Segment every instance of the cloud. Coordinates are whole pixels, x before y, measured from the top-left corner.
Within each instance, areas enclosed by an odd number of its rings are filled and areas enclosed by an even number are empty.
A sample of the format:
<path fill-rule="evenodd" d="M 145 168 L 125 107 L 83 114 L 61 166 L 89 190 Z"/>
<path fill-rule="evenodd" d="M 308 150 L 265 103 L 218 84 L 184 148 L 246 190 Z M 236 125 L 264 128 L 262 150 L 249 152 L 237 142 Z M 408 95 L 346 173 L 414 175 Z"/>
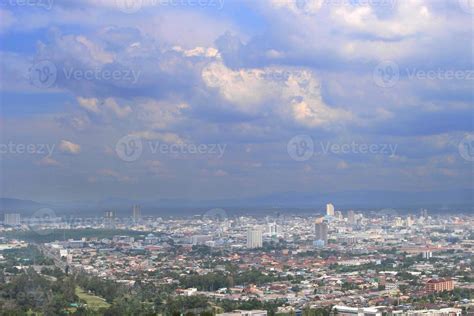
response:
<path fill-rule="evenodd" d="M 104 107 L 114 113 L 117 117 L 122 118 L 123 118 L 129 115 L 132 111 L 131 107 L 129 106 L 122 106 L 124 107 L 119 106 L 117 102 L 112 98 L 107 98 L 104 102 Z"/>
<path fill-rule="evenodd" d="M 120 106 L 115 99 L 111 98 L 107 98 L 103 101 L 99 101 L 99 99 L 95 98 L 88 98 L 78 97 L 77 100 L 79 105 L 83 108 L 90 112 L 97 114 L 101 114 L 106 115 L 107 111 L 113 114 L 119 118 L 123 118 L 127 116 L 132 112 L 132 108 L 129 106 Z"/>
<path fill-rule="evenodd" d="M 79 154 L 81 150 L 81 146 L 72 142 L 65 140 L 61 140 L 59 147 L 60 151 L 67 154 L 71 154 L 74 155 Z"/>
<path fill-rule="evenodd" d="M 99 102 L 97 98 L 88 98 L 78 97 L 77 99 L 78 103 L 80 106 L 88 111 L 95 113 L 99 113 L 100 111 L 98 106 L 98 102 Z"/>
<path fill-rule="evenodd" d="M 61 166 L 61 164 L 56 160 L 48 156 L 43 158 L 39 161 L 36 163 L 40 166 Z"/>
<path fill-rule="evenodd" d="M 166 143 L 175 144 L 183 144 L 187 142 L 177 134 L 169 132 L 165 132 L 145 131 L 138 131 L 140 132 L 135 132 L 131 134 L 133 135 L 142 138 L 146 140 L 155 140 L 162 141 Z"/>
<path fill-rule="evenodd" d="M 190 105 L 184 102 L 178 103 L 171 102 L 165 101 L 147 100 L 146 102 L 142 103 L 138 106 L 140 111 L 138 115 L 139 119 L 143 121 L 149 128 L 154 129 L 165 129 L 173 127 L 176 124 L 184 119 L 184 115 L 186 111 L 190 109 Z"/>
<path fill-rule="evenodd" d="M 234 105 L 236 109 L 245 113 L 256 115 L 267 111 L 284 119 L 289 115 L 296 123 L 310 128 L 321 127 L 328 127 L 332 124 L 341 124 L 352 119 L 351 113 L 346 110 L 329 107 L 322 99 L 319 81 L 312 72 L 306 69 L 297 69 L 282 67 L 275 67 L 258 69 L 232 70 L 219 62 L 215 62 L 203 69 L 202 77 L 207 86 L 217 89 L 222 97 Z"/>
<path fill-rule="evenodd" d="M 118 172 L 114 170 L 110 169 L 102 169 L 97 171 L 98 174 L 107 178 L 111 178 L 120 182 L 124 182 L 124 183 L 128 182 L 132 182 L 133 180 L 131 177 L 122 175 Z M 96 180 L 98 179 L 96 178 L 92 178 Z"/>
<path fill-rule="evenodd" d="M 221 177 L 227 176 L 228 174 L 225 170 L 219 169 L 214 172 L 214 176 Z"/>
<path fill-rule="evenodd" d="M 337 163 L 337 169 L 345 169 L 349 168 L 349 167 L 348 163 L 344 161 L 341 161 Z"/>

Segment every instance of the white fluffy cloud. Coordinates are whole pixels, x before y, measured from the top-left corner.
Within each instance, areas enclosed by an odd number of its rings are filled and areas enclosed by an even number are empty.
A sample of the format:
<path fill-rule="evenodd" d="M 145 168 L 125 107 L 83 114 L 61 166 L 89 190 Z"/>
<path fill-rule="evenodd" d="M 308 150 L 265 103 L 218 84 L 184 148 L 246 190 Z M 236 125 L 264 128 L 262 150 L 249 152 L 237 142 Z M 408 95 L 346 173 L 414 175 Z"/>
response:
<path fill-rule="evenodd" d="M 303 69 L 296 69 L 281 67 L 275 67 L 258 69 L 232 70 L 220 62 L 214 62 L 203 69 L 202 78 L 208 87 L 216 88 L 222 97 L 234 105 L 238 110 L 248 114 L 256 114 L 268 110 L 284 119 L 289 115 L 296 123 L 309 127 L 323 127 L 335 123 L 341 123 L 351 119 L 351 113 L 345 110 L 330 107 L 322 100 L 320 83 L 311 71 Z"/>
<path fill-rule="evenodd" d="M 78 97 L 77 99 L 79 106 L 85 109 L 90 112 L 97 114 L 101 113 L 106 115 L 106 112 L 110 112 L 119 118 L 123 118 L 127 116 L 132 112 L 132 108 L 129 106 L 120 106 L 114 98 L 107 98 L 103 101 L 99 101 L 99 99 L 95 98 L 88 98 Z"/>
<path fill-rule="evenodd" d="M 64 153 L 71 154 L 75 155 L 80 153 L 81 150 L 81 146 L 70 141 L 66 140 L 61 140 L 59 147 L 60 151 Z"/>

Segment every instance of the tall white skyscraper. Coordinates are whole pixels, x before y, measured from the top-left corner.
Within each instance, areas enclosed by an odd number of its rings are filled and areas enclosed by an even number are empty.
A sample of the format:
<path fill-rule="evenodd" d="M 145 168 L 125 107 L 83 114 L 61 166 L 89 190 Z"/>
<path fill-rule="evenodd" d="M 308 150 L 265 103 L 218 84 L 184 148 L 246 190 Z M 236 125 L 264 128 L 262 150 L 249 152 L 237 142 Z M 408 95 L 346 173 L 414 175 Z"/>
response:
<path fill-rule="evenodd" d="M 252 249 L 256 248 L 260 248 L 263 246 L 263 242 L 262 231 L 258 229 L 249 229 L 247 233 L 247 248 Z"/>
<path fill-rule="evenodd" d="M 17 226 L 21 224 L 21 219 L 20 214 L 16 213 L 8 213 L 4 214 L 4 224 L 7 225 L 13 226 Z"/>
<path fill-rule="evenodd" d="M 133 220 L 137 221 L 141 219 L 141 213 L 140 206 L 138 205 L 134 205 L 132 209 L 132 216 Z"/>
<path fill-rule="evenodd" d="M 335 212 L 334 209 L 334 205 L 331 203 L 330 203 L 326 205 L 326 214 L 329 216 L 334 216 Z"/>

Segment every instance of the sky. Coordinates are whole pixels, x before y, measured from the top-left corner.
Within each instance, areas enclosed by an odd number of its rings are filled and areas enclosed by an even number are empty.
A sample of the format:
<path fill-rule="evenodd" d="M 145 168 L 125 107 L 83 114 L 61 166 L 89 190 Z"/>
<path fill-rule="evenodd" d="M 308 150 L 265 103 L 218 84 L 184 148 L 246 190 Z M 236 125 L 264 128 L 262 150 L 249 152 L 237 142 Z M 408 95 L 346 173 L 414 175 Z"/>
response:
<path fill-rule="evenodd" d="M 114 196 L 136 199 L 205 199 L 244 198 L 284 192 L 335 192 L 365 190 L 405 191 L 409 192 L 468 189 L 473 187 L 474 140 L 473 123 L 473 30 L 474 6 L 470 0 L 232 0 L 27 0 L 3 0 L 0 4 L 0 68 L 1 116 L 0 120 L 1 196 L 43 201 L 95 200 Z"/>

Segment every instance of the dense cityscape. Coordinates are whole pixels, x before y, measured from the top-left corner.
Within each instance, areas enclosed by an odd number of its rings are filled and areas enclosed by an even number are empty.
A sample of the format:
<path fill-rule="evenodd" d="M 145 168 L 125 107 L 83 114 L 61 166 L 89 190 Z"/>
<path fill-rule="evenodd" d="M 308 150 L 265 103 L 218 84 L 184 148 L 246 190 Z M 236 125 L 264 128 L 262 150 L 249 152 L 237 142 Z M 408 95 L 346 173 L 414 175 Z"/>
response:
<path fill-rule="evenodd" d="M 474 312 L 473 233 L 474 219 L 471 215 L 431 214 L 425 209 L 405 215 L 389 209 L 376 212 L 340 211 L 329 202 L 325 211 L 309 215 L 230 216 L 224 209 L 212 209 L 202 214 L 185 218 L 174 217 L 162 218 L 143 216 L 138 205 L 132 207 L 128 216 L 118 217 L 114 211 L 105 211 L 101 217 L 81 218 L 53 217 L 43 210 L 40 217 L 21 218 L 20 214 L 6 213 L 1 231 L 0 250 L 1 284 L 0 309 L 5 315 L 40 312 L 49 315 L 68 313 L 74 315 L 116 315 L 129 310 L 131 315 L 222 315 L 226 316 L 297 315 L 467 315 Z"/>

